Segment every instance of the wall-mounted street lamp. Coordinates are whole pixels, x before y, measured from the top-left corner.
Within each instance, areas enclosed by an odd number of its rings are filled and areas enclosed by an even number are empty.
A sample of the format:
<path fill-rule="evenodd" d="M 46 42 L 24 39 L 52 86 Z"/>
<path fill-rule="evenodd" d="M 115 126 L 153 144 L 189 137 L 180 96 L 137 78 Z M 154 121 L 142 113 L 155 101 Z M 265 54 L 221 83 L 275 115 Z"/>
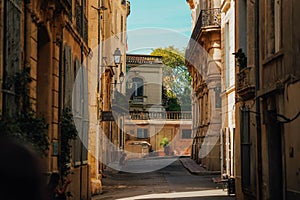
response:
<path fill-rule="evenodd" d="M 116 79 L 114 83 L 110 83 L 114 85 L 121 84 L 122 84 L 124 80 L 124 74 L 121 70 L 119 77 L 120 83 L 119 82 L 118 84 Z"/>
<path fill-rule="evenodd" d="M 116 65 L 120 64 L 121 62 L 121 56 L 122 56 L 121 52 L 119 48 L 117 48 L 114 53 L 113 55 L 114 57 L 114 61 Z"/>
<path fill-rule="evenodd" d="M 114 59 L 115 66 L 108 66 L 111 67 L 118 67 L 118 64 L 122 63 L 121 62 L 121 56 L 122 56 L 121 52 L 119 48 L 115 48 L 117 49 L 115 50 L 113 55 Z M 102 57 L 102 58 L 104 61 L 106 66 L 103 67 L 106 67 L 107 65 L 107 57 Z"/>

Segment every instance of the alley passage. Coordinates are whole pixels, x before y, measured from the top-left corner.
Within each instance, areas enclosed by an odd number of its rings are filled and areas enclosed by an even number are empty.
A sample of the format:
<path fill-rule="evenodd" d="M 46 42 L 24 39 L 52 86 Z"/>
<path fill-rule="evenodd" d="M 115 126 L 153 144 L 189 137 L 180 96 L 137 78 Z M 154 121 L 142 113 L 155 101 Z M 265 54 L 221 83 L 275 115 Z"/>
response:
<path fill-rule="evenodd" d="M 146 173 L 133 173 L 119 172 L 114 170 L 108 169 L 105 172 L 106 178 L 103 179 L 103 194 L 93 197 L 93 200 L 108 199 L 130 200 L 135 199 L 179 199 L 181 200 L 186 199 L 190 200 L 197 199 L 202 200 L 209 199 L 214 200 L 218 199 L 227 200 L 233 200 L 235 197 L 228 197 L 226 191 L 222 190 L 220 185 L 218 185 L 211 180 L 218 176 L 214 175 L 210 175 L 202 176 L 190 174 L 181 164 L 180 160 L 177 160 L 170 165 L 158 171 Z M 132 160 L 128 161 L 127 165 L 138 165 L 142 160 Z M 161 158 L 146 158 L 148 159 L 141 162 L 147 162 L 151 159 L 163 159 Z"/>

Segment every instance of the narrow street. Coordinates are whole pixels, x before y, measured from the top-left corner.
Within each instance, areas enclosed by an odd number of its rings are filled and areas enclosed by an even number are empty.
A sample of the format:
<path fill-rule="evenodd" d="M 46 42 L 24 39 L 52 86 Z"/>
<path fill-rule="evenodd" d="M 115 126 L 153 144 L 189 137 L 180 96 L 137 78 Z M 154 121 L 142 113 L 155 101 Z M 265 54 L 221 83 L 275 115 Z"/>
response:
<path fill-rule="evenodd" d="M 206 176 L 193 175 L 186 169 L 183 166 L 180 160 L 177 160 L 170 165 L 162 169 L 153 172 L 145 173 L 133 173 L 121 172 L 111 169 L 107 169 L 105 172 L 106 178 L 103 179 L 103 194 L 94 197 L 93 200 L 108 199 L 121 199 L 125 200 L 138 199 L 208 199 L 234 199 L 234 197 L 228 197 L 226 191 L 223 191 L 222 187 L 211 180 L 218 175 L 204 175 Z M 128 167 L 141 163 L 141 160 L 132 160 L 127 163 Z M 144 162 L 146 162 L 152 159 L 158 159 L 162 160 L 162 158 L 149 158 Z"/>

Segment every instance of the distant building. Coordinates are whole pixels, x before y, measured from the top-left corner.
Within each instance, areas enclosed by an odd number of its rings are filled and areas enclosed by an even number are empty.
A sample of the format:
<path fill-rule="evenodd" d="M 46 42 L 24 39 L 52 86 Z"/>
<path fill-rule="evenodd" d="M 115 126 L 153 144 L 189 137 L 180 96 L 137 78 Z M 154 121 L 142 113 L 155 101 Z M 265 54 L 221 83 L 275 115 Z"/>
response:
<path fill-rule="evenodd" d="M 191 135 L 191 112 L 167 112 L 162 105 L 163 68 L 162 57 L 158 56 L 142 55 L 137 55 L 127 54 L 127 79 L 126 86 L 127 90 L 126 94 L 129 101 L 128 114 L 125 120 L 126 142 L 125 149 L 128 153 L 128 157 L 138 157 L 152 155 L 159 155 L 164 154 L 164 148 L 160 144 L 163 138 L 167 138 L 170 142 L 170 155 L 187 155 L 190 153 Z M 142 145 L 142 142 L 152 145 Z M 150 148 L 151 148 L 152 153 L 148 155 Z"/>
<path fill-rule="evenodd" d="M 127 80 L 126 81 L 126 94 L 130 97 L 130 102 L 129 111 L 146 111 L 159 112 L 163 111 L 162 102 L 162 89 L 163 71 L 162 57 L 158 56 L 140 55 L 135 55 L 127 54 L 126 61 Z"/>

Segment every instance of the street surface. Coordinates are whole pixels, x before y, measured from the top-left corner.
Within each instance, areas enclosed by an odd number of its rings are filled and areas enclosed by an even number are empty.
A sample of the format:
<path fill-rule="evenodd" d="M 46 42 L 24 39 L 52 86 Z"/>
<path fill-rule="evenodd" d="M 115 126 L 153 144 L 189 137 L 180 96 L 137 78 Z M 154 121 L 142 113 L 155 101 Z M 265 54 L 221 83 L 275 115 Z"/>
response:
<path fill-rule="evenodd" d="M 137 173 L 119 172 L 116 170 L 109 169 L 105 171 L 106 178 L 103 178 L 103 194 L 93 197 L 93 200 L 108 199 L 128 200 L 139 199 L 167 199 L 194 200 L 198 199 L 202 200 L 209 199 L 214 200 L 218 199 L 225 200 L 233 200 L 235 197 L 228 197 L 226 190 L 223 192 L 222 186 L 213 182 L 212 179 L 218 177 L 217 175 L 193 175 L 184 168 L 179 160 L 177 160 L 164 168 L 153 172 L 143 173 Z M 126 167 L 140 166 L 141 163 L 150 163 L 154 166 L 156 162 L 151 162 L 157 160 L 159 164 L 163 162 L 169 163 L 171 158 L 148 158 L 144 160 L 132 160 L 127 162 Z"/>

